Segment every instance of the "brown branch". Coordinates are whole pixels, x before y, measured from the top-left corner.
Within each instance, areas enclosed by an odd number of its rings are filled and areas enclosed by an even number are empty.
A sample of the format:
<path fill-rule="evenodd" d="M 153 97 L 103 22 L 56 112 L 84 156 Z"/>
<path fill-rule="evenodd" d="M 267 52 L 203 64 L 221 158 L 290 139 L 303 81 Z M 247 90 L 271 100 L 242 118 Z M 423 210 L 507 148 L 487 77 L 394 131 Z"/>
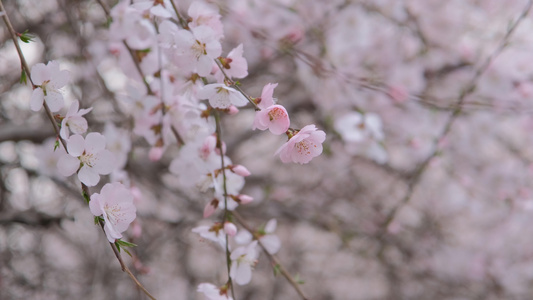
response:
<path fill-rule="evenodd" d="M 304 300 L 311 300 L 304 293 L 301 289 L 299 285 L 289 273 L 275 256 L 269 253 L 259 239 L 260 238 L 250 226 L 246 222 L 242 216 L 236 211 L 233 211 L 232 214 L 235 219 L 248 231 L 249 231 L 258 242 L 258 243 L 263 250 L 265 254 L 269 257 L 273 266 L 277 266 L 280 272 L 289 282 L 293 287 L 300 297 Z"/>
<path fill-rule="evenodd" d="M 474 92 L 479 79 L 485 72 L 497 56 L 504 50 L 508 43 L 511 36 L 518 26 L 525 18 L 528 14 L 533 4 L 533 0 L 530 0 L 526 5 L 517 19 L 509 28 L 497 47 L 492 53 L 476 71 L 474 75 L 468 83 L 462 90 L 456 102 L 455 107 L 444 126 L 440 135 L 433 141 L 433 150 L 417 168 L 408 184 L 408 188 L 406 194 L 400 203 L 392 209 L 386 217 L 381 227 L 383 234 L 394 219 L 398 211 L 404 206 L 410 202 L 415 189 L 431 160 L 439 154 L 438 142 L 449 134 L 451 128 L 455 121 L 462 111 L 462 105 L 464 104 L 466 97 Z"/>

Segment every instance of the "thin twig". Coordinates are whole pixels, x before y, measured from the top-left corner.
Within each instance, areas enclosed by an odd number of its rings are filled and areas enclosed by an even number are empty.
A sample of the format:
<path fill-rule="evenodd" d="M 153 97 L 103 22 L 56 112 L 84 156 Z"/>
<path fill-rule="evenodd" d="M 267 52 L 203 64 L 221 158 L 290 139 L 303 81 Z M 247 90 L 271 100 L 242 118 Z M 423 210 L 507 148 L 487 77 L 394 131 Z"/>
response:
<path fill-rule="evenodd" d="M 246 222 L 242 216 L 236 211 L 233 211 L 232 214 L 235 219 L 248 231 L 253 235 L 264 252 L 269 258 L 274 266 L 277 266 L 281 274 L 286 278 L 296 291 L 303 300 L 311 300 L 304 293 L 301 289 L 299 285 L 283 266 L 275 256 L 269 253 L 259 239 L 261 239 L 250 226 Z"/>
<path fill-rule="evenodd" d="M 27 77 L 30 81 L 33 87 L 35 87 L 31 78 L 31 72 L 28 66 L 24 56 L 18 43 L 17 36 L 16 32 L 15 32 L 9 19 L 8 15 L 5 11 L 2 0 L 0 0 L 0 12 L 4 12 L 2 18 L 7 27 L 13 41 L 17 50 L 22 67 L 26 73 Z M 111 244 L 116 257 L 121 265 L 123 271 L 127 273 L 133 280 L 136 284 L 146 295 L 152 299 L 155 299 L 134 276 L 124 263 L 114 244 Z M 68 154 L 68 149 L 65 142 L 59 134 L 59 129 L 58 125 L 53 116 L 45 100 L 43 103 L 46 113 L 54 128 L 56 134 L 62 145 Z M 82 183 L 82 191 L 84 195 L 90 195 L 88 188 L 85 184 Z M 101 224 L 103 230 L 103 222 L 99 223 Z"/>
<path fill-rule="evenodd" d="M 224 155 L 222 141 L 221 125 L 220 120 L 220 116 L 219 112 L 215 110 L 216 134 L 217 139 L 216 146 L 220 152 L 221 160 L 221 171 L 223 178 L 223 185 L 224 207 L 224 212 L 222 224 L 223 224 L 227 221 L 229 216 L 228 205 L 227 183 L 227 179 L 225 171 L 226 167 L 225 168 Z M 228 284 L 230 287 L 233 299 L 235 298 L 235 294 L 232 280 L 230 276 L 231 259 L 230 256 L 228 235 L 229 234 L 225 233 L 225 242 L 226 261 L 228 276 Z"/>
<path fill-rule="evenodd" d="M 419 166 L 409 182 L 406 194 L 400 203 L 392 209 L 386 217 L 382 225 L 382 231 L 386 231 L 386 229 L 392 222 L 400 209 L 408 203 L 410 202 L 416 186 L 418 184 L 430 161 L 439 154 L 439 149 L 438 144 L 440 140 L 449 134 L 452 126 L 462 110 L 462 105 L 464 104 L 466 97 L 474 92 L 479 78 L 483 75 L 494 60 L 506 47 L 512 34 L 518 26 L 525 18 L 528 14 L 533 4 L 533 0 L 529 0 L 522 12 L 515 22 L 511 25 L 497 47 L 492 53 L 476 71 L 474 75 L 468 83 L 462 90 L 456 102 L 455 107 L 452 113 L 445 124 L 441 133 L 434 141 L 433 146 L 433 150 Z"/>

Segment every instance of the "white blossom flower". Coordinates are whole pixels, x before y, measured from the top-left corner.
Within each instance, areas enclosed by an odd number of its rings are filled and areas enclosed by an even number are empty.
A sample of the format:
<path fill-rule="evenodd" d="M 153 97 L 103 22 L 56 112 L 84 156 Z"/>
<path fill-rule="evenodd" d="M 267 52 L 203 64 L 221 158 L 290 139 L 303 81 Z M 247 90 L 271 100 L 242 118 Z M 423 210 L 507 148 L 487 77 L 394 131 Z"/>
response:
<path fill-rule="evenodd" d="M 30 108 L 34 111 L 39 111 L 43 105 L 45 100 L 52 112 L 57 112 L 63 107 L 64 103 L 63 95 L 60 93 L 59 89 L 66 85 L 68 81 L 69 73 L 68 71 L 59 69 L 59 63 L 55 61 L 51 61 L 46 65 L 40 63 L 33 66 L 31 70 L 31 78 L 33 83 L 36 87 L 33 91 L 30 103 Z"/>
<path fill-rule="evenodd" d="M 79 109 L 79 100 L 75 100 L 71 105 L 66 115 L 63 119 L 61 125 L 60 136 L 64 139 L 68 139 L 70 135 L 70 130 L 75 134 L 81 134 L 86 132 L 88 128 L 88 124 L 86 119 L 82 116 L 90 112 L 94 108 L 83 109 Z"/>
<path fill-rule="evenodd" d="M 122 238 L 122 232 L 126 231 L 129 225 L 136 217 L 136 208 L 133 202 L 134 197 L 130 190 L 120 183 L 116 182 L 106 184 L 102 189 L 100 194 L 96 193 L 91 195 L 89 205 L 91 213 L 96 216 L 103 216 L 105 223 L 104 230 L 109 241 L 112 243 L 117 239 Z"/>
<path fill-rule="evenodd" d="M 68 177 L 78 171 L 78 177 L 81 182 L 88 186 L 95 186 L 100 180 L 100 175 L 106 175 L 112 172 L 114 168 L 114 157 L 112 153 L 105 149 L 106 141 L 105 137 L 98 133 L 88 133 L 85 139 L 80 135 L 75 135 L 71 136 L 67 143 L 67 148 L 69 155 L 65 155 L 61 157 L 58 163 L 58 169 L 61 174 Z"/>
<path fill-rule="evenodd" d="M 257 246 L 257 241 L 254 241 L 245 247 L 239 247 L 232 251 L 230 258 L 232 261 L 230 271 L 230 276 L 237 284 L 242 285 L 248 284 L 251 280 L 252 274 L 252 267 L 255 266 L 258 255 Z"/>
<path fill-rule="evenodd" d="M 209 99 L 210 105 L 216 108 L 226 109 L 233 105 L 239 107 L 245 106 L 249 102 L 240 92 L 235 89 L 228 87 L 224 84 L 208 84 L 198 91 L 197 95 L 199 99 Z"/>
<path fill-rule="evenodd" d="M 197 291 L 203 293 L 207 300 L 232 300 L 234 299 L 230 296 L 229 296 L 226 288 L 225 290 L 217 287 L 215 285 L 208 283 L 200 283 L 198 287 Z"/>

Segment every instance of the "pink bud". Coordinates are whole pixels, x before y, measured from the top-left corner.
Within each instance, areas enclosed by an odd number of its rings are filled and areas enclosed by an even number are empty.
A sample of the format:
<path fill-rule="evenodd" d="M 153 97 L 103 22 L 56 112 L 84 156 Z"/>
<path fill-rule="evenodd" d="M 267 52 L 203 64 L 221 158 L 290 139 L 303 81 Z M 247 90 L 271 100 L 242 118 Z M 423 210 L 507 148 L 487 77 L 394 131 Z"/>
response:
<path fill-rule="evenodd" d="M 162 147 L 152 147 L 149 152 L 149 159 L 152 161 L 156 161 L 160 160 L 162 156 L 164 151 Z"/>
<path fill-rule="evenodd" d="M 229 222 L 225 222 L 224 225 L 224 229 L 225 233 L 229 235 L 230 236 L 235 236 L 237 232 L 237 228 L 233 223 Z"/>
<path fill-rule="evenodd" d="M 236 106 L 232 105 L 228 108 L 228 114 L 230 115 L 234 115 L 238 113 L 239 111 L 239 110 Z"/>
<path fill-rule="evenodd" d="M 237 198 L 240 202 L 240 204 L 247 204 L 253 201 L 254 200 L 253 197 L 249 196 L 250 195 L 241 194 L 237 196 Z"/>
<path fill-rule="evenodd" d="M 207 218 L 213 214 L 218 206 L 219 202 L 217 199 L 214 199 L 204 207 L 203 217 L 206 218 Z"/>
<path fill-rule="evenodd" d="M 231 168 L 231 169 L 234 173 L 243 177 L 245 177 L 251 175 L 251 174 L 247 168 L 241 165 L 236 165 Z"/>

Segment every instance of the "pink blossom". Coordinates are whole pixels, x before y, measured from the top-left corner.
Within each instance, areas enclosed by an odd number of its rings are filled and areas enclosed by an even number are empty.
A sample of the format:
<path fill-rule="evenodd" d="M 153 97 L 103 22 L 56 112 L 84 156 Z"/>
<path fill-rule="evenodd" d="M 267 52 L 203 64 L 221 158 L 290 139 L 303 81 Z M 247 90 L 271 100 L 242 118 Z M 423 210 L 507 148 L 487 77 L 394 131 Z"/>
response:
<path fill-rule="evenodd" d="M 227 58 L 220 58 L 222 61 L 222 65 L 227 76 L 231 78 L 243 78 L 248 76 L 248 65 L 246 60 L 243 56 L 243 45 L 241 44 L 235 48 L 228 54 Z M 216 71 L 215 76 L 218 82 L 223 82 L 224 76 L 221 71 L 217 67 Z"/>
<path fill-rule="evenodd" d="M 287 111 L 283 106 L 274 104 L 273 91 L 277 84 L 267 84 L 263 89 L 261 97 L 258 102 L 258 106 L 262 109 L 256 112 L 253 124 L 252 129 L 264 130 L 269 129 L 271 133 L 278 135 L 285 133 L 288 129 L 290 125 L 290 120 Z"/>
<path fill-rule="evenodd" d="M 237 228 L 234 223 L 229 222 L 225 222 L 224 225 L 224 231 L 227 235 L 231 236 L 235 236 L 237 232 Z"/>
<path fill-rule="evenodd" d="M 221 16 L 218 11 L 218 8 L 214 5 L 206 3 L 202 1 L 194 1 L 190 6 L 188 10 L 188 14 L 192 21 L 188 24 L 190 28 L 195 28 L 203 25 L 207 26 L 213 30 L 217 38 L 223 37 L 223 26 L 220 20 Z"/>
<path fill-rule="evenodd" d="M 71 136 L 67 143 L 67 147 L 69 155 L 65 155 L 61 157 L 58 163 L 58 169 L 61 174 L 68 177 L 78 171 L 78 177 L 81 182 L 88 186 L 95 186 L 100 181 L 100 175 L 106 175 L 112 172 L 114 168 L 114 157 L 112 153 L 105 149 L 106 142 L 105 137 L 98 133 L 88 133 L 85 139 L 80 135 L 75 135 Z"/>
<path fill-rule="evenodd" d="M 226 237 L 224 233 L 223 228 L 220 223 L 215 223 L 215 224 L 211 226 L 205 225 L 199 226 L 192 229 L 192 232 L 197 233 L 203 238 L 207 239 L 208 240 L 216 242 L 223 248 L 225 248 L 226 242 Z"/>
<path fill-rule="evenodd" d="M 191 29 L 191 31 L 185 30 L 180 30 L 174 34 L 174 42 L 176 49 L 176 53 L 181 61 L 192 62 L 197 72 L 200 76 L 207 76 L 211 71 L 214 61 L 221 53 L 222 49 L 219 40 L 216 38 L 215 33 L 209 26 L 200 26 Z"/>
<path fill-rule="evenodd" d="M 216 210 L 217 206 L 218 208 L 219 200 L 217 199 L 213 199 L 212 201 L 205 205 L 203 213 L 203 218 L 207 218 L 211 216 Z"/>
<path fill-rule="evenodd" d="M 63 87 L 68 83 L 69 71 L 59 69 L 59 63 L 55 61 L 51 61 L 46 65 L 40 63 L 33 66 L 31 70 L 31 78 L 33 83 L 36 87 L 33 91 L 31 98 L 30 107 L 33 111 L 39 111 L 45 100 L 52 112 L 57 112 L 63 107 L 64 103 L 63 95 L 60 93 L 59 89 Z"/>
<path fill-rule="evenodd" d="M 91 195 L 89 205 L 91 212 L 96 216 L 103 216 L 105 223 L 104 230 L 109 241 L 112 243 L 117 239 L 122 238 L 122 232 L 126 231 L 129 225 L 136 217 L 136 208 L 133 202 L 133 194 L 122 183 L 107 183 L 102 189 L 100 194 L 96 193 Z"/>
<path fill-rule="evenodd" d="M 245 167 L 241 165 L 233 165 L 235 166 L 230 166 L 231 171 L 238 175 L 245 177 L 251 175 L 250 171 Z"/>
<path fill-rule="evenodd" d="M 208 283 L 201 283 L 198 287 L 197 291 L 203 293 L 207 300 L 232 300 L 234 299 L 227 294 L 227 289 L 221 289 L 212 284 Z"/>
<path fill-rule="evenodd" d="M 238 91 L 230 87 L 228 87 L 224 84 L 208 84 L 198 91 L 197 96 L 200 99 L 209 99 L 210 105 L 216 108 L 226 109 L 234 105 L 238 107 L 245 106 L 249 101 Z"/>
<path fill-rule="evenodd" d="M 88 126 L 86 119 L 82 117 L 91 111 L 93 107 L 86 109 L 79 109 L 79 101 L 75 100 L 71 105 L 66 115 L 63 119 L 61 124 L 61 128 L 60 135 L 63 139 L 68 139 L 70 135 L 70 130 L 75 134 L 81 134 L 87 132 Z"/>
<path fill-rule="evenodd" d="M 277 150 L 276 155 L 279 154 L 283 163 L 293 162 L 301 164 L 307 163 L 315 157 L 320 155 L 323 150 L 322 144 L 325 140 L 326 136 L 325 132 L 317 129 L 315 125 L 307 125 L 295 134 L 283 145 Z"/>

